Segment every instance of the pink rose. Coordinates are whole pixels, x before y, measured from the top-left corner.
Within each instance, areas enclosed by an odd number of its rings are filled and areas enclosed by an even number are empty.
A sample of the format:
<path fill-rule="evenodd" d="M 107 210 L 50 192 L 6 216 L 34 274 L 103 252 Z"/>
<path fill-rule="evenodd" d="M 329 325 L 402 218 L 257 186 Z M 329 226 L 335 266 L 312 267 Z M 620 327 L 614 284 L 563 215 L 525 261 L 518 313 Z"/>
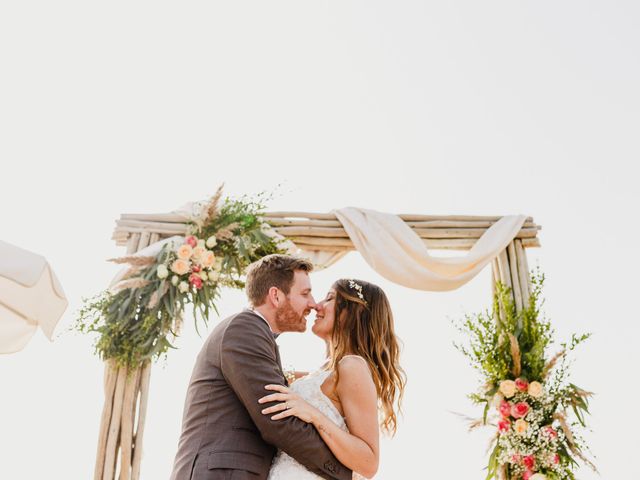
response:
<path fill-rule="evenodd" d="M 558 454 L 555 454 L 553 460 L 554 464 L 558 464 L 560 462 L 560 458 Z"/>
<path fill-rule="evenodd" d="M 194 248 L 197 246 L 198 242 L 196 237 L 194 236 L 189 236 L 185 238 L 185 243 L 189 245 L 193 248 Z"/>
<path fill-rule="evenodd" d="M 546 426 L 548 427 L 545 427 L 545 430 L 548 435 L 553 438 L 557 437 L 558 434 L 554 428 L 550 426 Z"/>
<path fill-rule="evenodd" d="M 530 408 L 529 405 L 525 402 L 519 402 L 519 403 L 512 405 L 510 414 L 515 418 L 523 418 L 528 413 Z"/>
<path fill-rule="evenodd" d="M 522 392 L 526 392 L 528 389 L 529 384 L 525 379 L 519 378 L 515 380 L 515 385 L 518 390 Z"/>
<path fill-rule="evenodd" d="M 510 420 L 502 420 L 498 422 L 498 429 L 500 433 L 506 432 L 509 430 L 511 423 L 508 421 Z"/>
<path fill-rule="evenodd" d="M 189 282 L 198 289 L 201 289 L 203 285 L 203 282 L 200 276 L 194 273 L 192 273 L 189 277 Z"/>
<path fill-rule="evenodd" d="M 499 410 L 502 417 L 507 418 L 510 416 L 512 407 L 510 403 L 506 401 L 503 401 L 500 405 Z"/>
<path fill-rule="evenodd" d="M 517 464 L 518 464 L 521 462 L 522 458 L 520 454 L 516 454 L 512 455 L 512 463 Z"/>
<path fill-rule="evenodd" d="M 523 463 L 527 469 L 528 469 L 532 470 L 535 464 L 535 457 L 532 455 L 528 455 L 523 458 Z"/>
<path fill-rule="evenodd" d="M 523 474 L 523 477 L 522 475 L 523 480 L 528 480 L 533 476 L 534 472 L 531 470 L 527 469 Z"/>

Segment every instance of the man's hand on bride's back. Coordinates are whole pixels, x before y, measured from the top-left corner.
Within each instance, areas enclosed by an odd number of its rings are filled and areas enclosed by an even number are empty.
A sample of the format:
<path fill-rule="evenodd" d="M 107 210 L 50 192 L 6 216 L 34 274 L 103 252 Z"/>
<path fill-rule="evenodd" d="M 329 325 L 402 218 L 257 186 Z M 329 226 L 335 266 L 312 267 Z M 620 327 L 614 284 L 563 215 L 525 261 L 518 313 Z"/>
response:
<path fill-rule="evenodd" d="M 259 399 L 258 403 L 281 402 L 262 410 L 262 414 L 267 415 L 276 414 L 271 417 L 272 420 L 280 420 L 291 416 L 295 416 L 307 423 L 312 423 L 314 418 L 319 414 L 319 411 L 287 387 L 282 385 L 272 384 L 264 386 L 266 390 L 274 391 L 278 393 L 269 394 Z"/>

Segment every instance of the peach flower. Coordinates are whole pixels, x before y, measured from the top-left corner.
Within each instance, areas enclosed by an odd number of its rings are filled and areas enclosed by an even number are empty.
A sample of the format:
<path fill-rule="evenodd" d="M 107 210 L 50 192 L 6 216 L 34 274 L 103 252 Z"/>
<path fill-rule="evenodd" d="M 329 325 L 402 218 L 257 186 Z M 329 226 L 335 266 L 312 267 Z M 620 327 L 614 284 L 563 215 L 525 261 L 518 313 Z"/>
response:
<path fill-rule="evenodd" d="M 192 247 L 188 244 L 183 244 L 185 245 L 180 246 L 177 251 L 177 255 L 179 259 L 188 260 L 192 255 L 193 251 Z"/>
<path fill-rule="evenodd" d="M 216 258 L 213 252 L 206 250 L 208 251 L 205 251 L 201 258 L 201 262 L 205 267 L 210 268 L 214 266 Z"/>
<path fill-rule="evenodd" d="M 515 382 L 511 380 L 505 380 L 501 382 L 500 381 L 499 391 L 507 398 L 511 398 L 515 394 L 516 388 Z"/>
<path fill-rule="evenodd" d="M 190 264 L 187 260 L 181 259 L 179 258 L 174 261 L 171 266 L 171 270 L 178 275 L 183 275 L 189 272 L 190 268 Z"/>
<path fill-rule="evenodd" d="M 543 389 L 542 385 L 538 382 L 534 381 L 529 384 L 528 389 L 528 394 L 533 397 L 535 398 L 539 398 L 542 394 L 543 393 Z"/>
<path fill-rule="evenodd" d="M 528 430 L 529 426 L 529 425 L 526 421 L 522 419 L 518 419 L 515 423 L 514 426 L 515 430 L 518 434 L 522 434 L 526 432 Z"/>

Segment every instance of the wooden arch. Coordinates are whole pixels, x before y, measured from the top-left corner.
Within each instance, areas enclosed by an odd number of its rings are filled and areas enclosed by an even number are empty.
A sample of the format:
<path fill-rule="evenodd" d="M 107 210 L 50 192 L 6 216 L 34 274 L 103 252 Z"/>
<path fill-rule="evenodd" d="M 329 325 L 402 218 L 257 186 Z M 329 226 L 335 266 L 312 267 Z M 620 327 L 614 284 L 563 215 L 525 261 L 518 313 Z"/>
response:
<path fill-rule="evenodd" d="M 151 361 L 133 372 L 127 372 L 126 368 L 117 368 L 111 361 L 105 364 L 105 400 L 102 414 L 94 476 L 94 480 L 139 480 L 143 439 L 151 370 Z M 264 213 L 264 218 L 278 233 L 291 240 L 303 250 L 339 252 L 354 250 L 354 245 L 334 213 L 276 212 Z M 469 250 L 488 228 L 499 220 L 501 216 L 453 216 L 401 214 L 400 218 L 417 234 L 430 249 L 456 250 Z M 493 284 L 500 282 L 511 288 L 517 311 L 521 310 L 528 300 L 530 289 L 529 269 L 527 263 L 526 248 L 539 247 L 538 233 L 541 228 L 529 216 L 516 237 L 492 262 Z M 185 216 L 174 214 L 123 214 L 117 222 L 113 237 L 118 246 L 126 246 L 126 254 L 132 254 L 162 239 L 175 235 L 186 235 L 188 226 Z"/>

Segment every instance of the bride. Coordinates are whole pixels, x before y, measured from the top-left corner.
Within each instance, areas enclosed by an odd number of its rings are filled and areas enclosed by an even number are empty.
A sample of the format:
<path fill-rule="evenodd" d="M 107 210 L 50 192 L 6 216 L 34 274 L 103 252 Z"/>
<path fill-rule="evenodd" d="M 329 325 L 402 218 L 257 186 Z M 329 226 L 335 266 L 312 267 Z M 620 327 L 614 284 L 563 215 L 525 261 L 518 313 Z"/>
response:
<path fill-rule="evenodd" d="M 377 472 L 379 461 L 379 426 L 386 433 L 395 434 L 397 423 L 396 413 L 399 409 L 406 380 L 404 372 L 398 363 L 399 348 L 394 329 L 392 313 L 385 293 L 376 285 L 358 280 L 341 279 L 334 284 L 323 301 L 317 303 L 317 317 L 311 331 L 326 342 L 329 358 L 321 369 L 310 374 L 297 374 L 299 378 L 289 388 L 279 385 L 268 385 L 264 388 L 275 392 L 260 398 L 259 403 L 281 402 L 261 411 L 265 415 L 269 415 L 275 421 L 291 416 L 295 416 L 314 426 L 338 460 L 354 472 L 353 479 L 370 478 Z M 269 473 L 269 480 L 297 480 L 322 478 L 307 469 L 284 452 L 279 451 Z"/>

